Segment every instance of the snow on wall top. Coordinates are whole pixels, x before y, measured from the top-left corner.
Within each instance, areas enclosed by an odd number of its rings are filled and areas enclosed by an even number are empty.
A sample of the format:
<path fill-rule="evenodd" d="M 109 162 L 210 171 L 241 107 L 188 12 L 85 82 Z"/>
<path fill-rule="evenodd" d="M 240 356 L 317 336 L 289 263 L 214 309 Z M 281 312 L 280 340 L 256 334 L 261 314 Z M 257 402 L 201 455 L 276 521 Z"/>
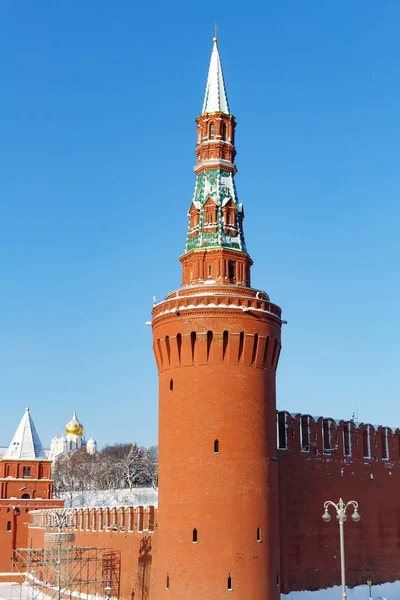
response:
<path fill-rule="evenodd" d="M 64 499 L 66 508 L 97 507 L 132 506 L 158 506 L 158 492 L 153 488 L 133 488 L 131 489 L 103 490 L 94 491 L 90 490 L 86 491 L 61 494 L 59 498 Z"/>

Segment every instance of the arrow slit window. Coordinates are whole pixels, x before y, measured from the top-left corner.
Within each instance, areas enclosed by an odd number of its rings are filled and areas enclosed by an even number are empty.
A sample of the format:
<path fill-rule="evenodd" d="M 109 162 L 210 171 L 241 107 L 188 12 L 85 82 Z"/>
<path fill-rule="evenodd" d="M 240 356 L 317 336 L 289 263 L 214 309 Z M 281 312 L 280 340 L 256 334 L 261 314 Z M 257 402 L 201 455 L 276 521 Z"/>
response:
<path fill-rule="evenodd" d="M 211 122 L 209 126 L 209 140 L 214 140 L 215 136 L 215 126 L 213 122 Z"/>

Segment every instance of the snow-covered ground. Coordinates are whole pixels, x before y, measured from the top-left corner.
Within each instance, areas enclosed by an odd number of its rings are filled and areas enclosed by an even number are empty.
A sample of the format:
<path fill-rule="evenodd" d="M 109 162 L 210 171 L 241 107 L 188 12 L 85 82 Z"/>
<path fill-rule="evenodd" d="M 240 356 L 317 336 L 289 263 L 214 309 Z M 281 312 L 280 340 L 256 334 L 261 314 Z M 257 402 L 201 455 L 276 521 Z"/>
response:
<path fill-rule="evenodd" d="M 27 581 L 21 584 L 17 583 L 10 583 L 0 582 L 0 600 L 55 600 L 58 589 L 53 587 L 49 596 L 42 590 L 39 591 L 36 585 L 32 587 Z M 104 600 L 104 596 L 92 595 L 88 595 L 84 593 L 80 593 L 73 591 L 68 594 L 68 590 L 61 590 L 64 592 L 61 597 L 63 598 L 67 597 L 79 600 Z M 116 600 L 115 598 L 111 598 L 111 600 Z"/>
<path fill-rule="evenodd" d="M 30 586 L 27 584 L 8 583 L 2 582 L 0 584 L 0 600 L 11 600 L 9 599 L 18 600 L 29 600 L 30 596 Z"/>
<path fill-rule="evenodd" d="M 293 592 L 286 595 L 281 594 L 281 600 L 341 600 L 341 587 L 337 586 L 327 589 L 313 592 L 307 591 Z M 22 585 L 6 583 L 0 582 L 0 600 L 30 600 L 32 591 L 30 587 L 26 582 Z M 400 581 L 372 586 L 372 598 L 375 600 L 400 600 Z M 348 600 L 368 600 L 369 596 L 368 586 L 362 585 L 352 589 L 347 589 L 347 596 Z"/>
<path fill-rule="evenodd" d="M 306 591 L 292 592 L 286 595 L 281 594 L 281 600 L 341 600 L 341 586 L 336 586 L 334 587 L 317 591 Z M 400 581 L 373 586 L 372 587 L 371 595 L 374 600 L 400 600 Z M 347 588 L 347 600 L 369 600 L 369 591 L 367 585 L 361 585 L 351 589 Z"/>
<path fill-rule="evenodd" d="M 158 506 L 158 492 L 153 488 L 133 488 L 131 489 L 108 490 L 102 491 L 90 491 L 74 492 L 70 494 L 61 495 L 61 498 L 65 500 L 65 507 L 89 507 L 112 506 Z"/>

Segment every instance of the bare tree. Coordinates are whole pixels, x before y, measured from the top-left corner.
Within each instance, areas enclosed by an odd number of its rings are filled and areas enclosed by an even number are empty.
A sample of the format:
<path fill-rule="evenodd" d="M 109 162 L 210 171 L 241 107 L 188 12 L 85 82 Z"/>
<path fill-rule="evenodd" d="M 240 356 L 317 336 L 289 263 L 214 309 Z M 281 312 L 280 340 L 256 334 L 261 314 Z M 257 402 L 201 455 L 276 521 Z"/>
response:
<path fill-rule="evenodd" d="M 144 450 L 142 458 L 142 475 L 146 483 L 150 485 L 155 489 L 159 488 L 158 487 L 158 450 L 156 446 L 153 446 Z"/>
<path fill-rule="evenodd" d="M 136 443 L 133 443 L 127 453 L 122 453 L 118 462 L 117 467 L 123 476 L 125 485 L 122 487 L 129 487 L 130 490 L 136 483 L 137 485 L 142 469 L 142 453 Z"/>
<path fill-rule="evenodd" d="M 141 485 L 150 485 L 157 488 L 157 448 L 153 446 L 149 448 L 141 448 L 136 443 L 132 444 L 118 444 L 107 446 L 100 452 L 94 455 L 87 454 L 84 449 L 78 450 L 70 455 L 64 455 L 57 459 L 53 468 L 54 487 L 55 495 L 67 497 L 71 502 L 74 495 L 78 494 L 81 503 L 88 502 L 90 491 L 103 490 L 114 490 L 122 488 L 132 488 Z"/>

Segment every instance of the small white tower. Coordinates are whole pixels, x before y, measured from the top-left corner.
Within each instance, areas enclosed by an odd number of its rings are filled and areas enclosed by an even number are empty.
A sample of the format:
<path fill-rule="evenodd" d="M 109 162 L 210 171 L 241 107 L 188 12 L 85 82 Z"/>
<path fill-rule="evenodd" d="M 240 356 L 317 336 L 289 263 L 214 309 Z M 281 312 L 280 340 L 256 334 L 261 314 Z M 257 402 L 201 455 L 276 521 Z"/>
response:
<path fill-rule="evenodd" d="M 96 453 L 97 451 L 97 444 L 96 440 L 92 437 L 87 441 L 86 448 L 87 453 L 92 455 Z"/>

